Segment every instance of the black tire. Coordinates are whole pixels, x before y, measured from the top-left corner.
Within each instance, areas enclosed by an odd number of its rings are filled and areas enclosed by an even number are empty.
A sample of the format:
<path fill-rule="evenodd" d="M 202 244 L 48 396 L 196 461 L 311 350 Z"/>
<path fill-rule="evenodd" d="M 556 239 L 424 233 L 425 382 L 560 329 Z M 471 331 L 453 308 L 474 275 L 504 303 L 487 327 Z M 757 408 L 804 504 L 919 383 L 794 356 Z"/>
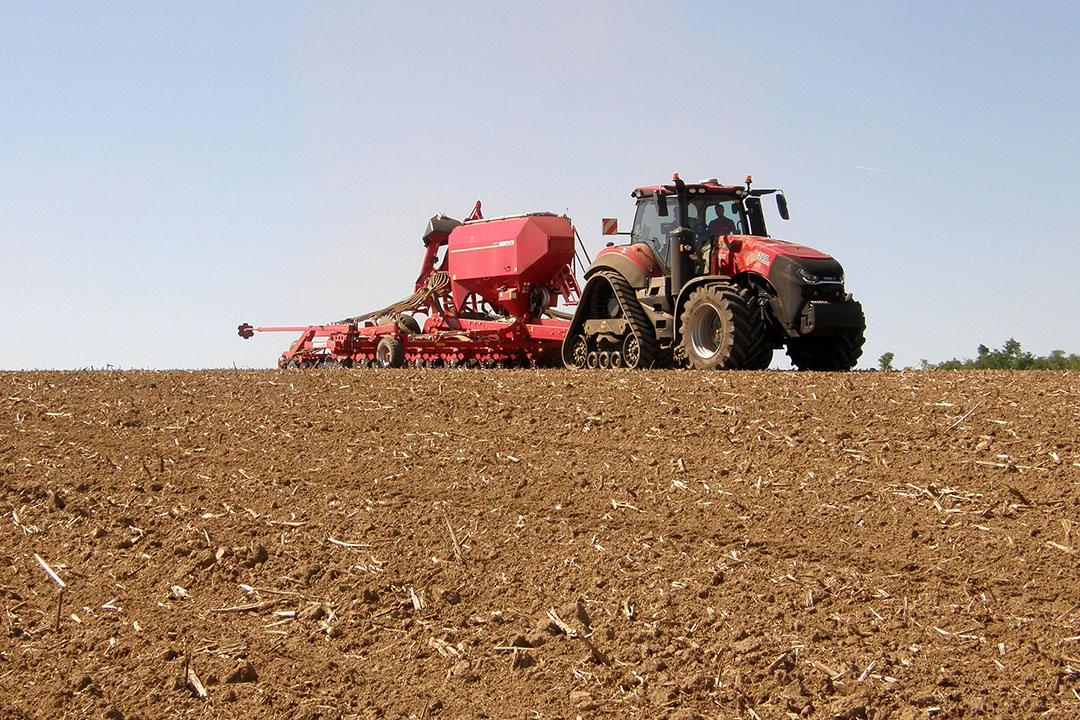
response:
<path fill-rule="evenodd" d="M 397 324 L 400 331 L 405 334 L 419 334 L 421 330 L 418 321 L 412 316 L 403 314 L 399 316 Z"/>
<path fill-rule="evenodd" d="M 767 370 L 771 364 L 773 359 L 774 351 L 772 347 L 766 343 L 762 343 L 760 352 L 756 358 L 750 363 L 746 369 L 751 370 Z"/>
<path fill-rule="evenodd" d="M 379 368 L 399 368 L 403 366 L 404 362 L 404 349 L 401 340 L 394 337 L 388 336 L 382 338 L 377 346 L 376 355 L 376 363 Z"/>
<path fill-rule="evenodd" d="M 863 345 L 865 341 L 864 331 L 862 328 L 831 336 L 791 338 L 788 342 L 787 355 L 798 370 L 822 371 L 847 371 L 853 369 L 862 354 Z"/>
<path fill-rule="evenodd" d="M 713 283 L 694 290 L 690 295 L 682 311 L 680 325 L 681 341 L 691 368 L 699 369 L 749 369 L 762 353 L 761 347 L 764 343 L 764 327 L 758 307 L 754 304 L 748 292 L 728 283 Z"/>

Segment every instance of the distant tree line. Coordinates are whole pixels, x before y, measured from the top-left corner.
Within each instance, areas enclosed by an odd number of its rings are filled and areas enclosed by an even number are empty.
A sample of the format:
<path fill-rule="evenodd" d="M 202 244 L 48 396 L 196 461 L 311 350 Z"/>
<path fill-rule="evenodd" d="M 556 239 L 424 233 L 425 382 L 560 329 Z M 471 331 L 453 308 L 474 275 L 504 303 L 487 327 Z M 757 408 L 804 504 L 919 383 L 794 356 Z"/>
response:
<path fill-rule="evenodd" d="M 1067 354 L 1061 350 L 1054 350 L 1047 356 L 1038 356 L 1022 350 L 1021 343 L 1012 337 L 999 349 L 992 349 L 980 344 L 977 349 L 977 357 L 973 359 L 967 358 L 962 360 L 956 358 L 938 363 L 932 363 L 925 359 L 921 359 L 917 369 L 922 370 L 1080 370 L 1080 354 Z M 895 354 L 887 351 L 879 359 L 880 370 L 893 370 L 892 363 Z"/>

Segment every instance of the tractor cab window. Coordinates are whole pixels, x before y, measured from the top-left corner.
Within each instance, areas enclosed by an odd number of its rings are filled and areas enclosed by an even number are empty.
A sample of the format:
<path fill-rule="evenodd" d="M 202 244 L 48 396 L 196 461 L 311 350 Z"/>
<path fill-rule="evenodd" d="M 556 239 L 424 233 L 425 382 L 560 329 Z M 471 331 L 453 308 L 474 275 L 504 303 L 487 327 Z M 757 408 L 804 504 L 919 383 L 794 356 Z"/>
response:
<path fill-rule="evenodd" d="M 656 203 L 650 199 L 644 199 L 639 201 L 631 235 L 631 243 L 643 243 L 648 245 L 657 263 L 663 271 L 667 274 L 668 258 L 667 237 L 669 232 L 677 226 L 677 214 L 675 202 L 669 200 L 668 215 L 662 217 L 658 214 Z"/>
<path fill-rule="evenodd" d="M 739 201 L 731 198 L 699 196 L 691 200 L 687 210 L 689 227 L 696 232 L 698 246 L 708 243 L 713 238 L 719 236 L 747 234 L 746 216 Z M 638 204 L 630 242 L 648 244 L 657 262 L 666 273 L 668 269 L 668 233 L 678 226 L 678 209 L 674 197 L 668 199 L 668 216 L 659 216 L 655 202 L 651 199 L 641 199 Z"/>

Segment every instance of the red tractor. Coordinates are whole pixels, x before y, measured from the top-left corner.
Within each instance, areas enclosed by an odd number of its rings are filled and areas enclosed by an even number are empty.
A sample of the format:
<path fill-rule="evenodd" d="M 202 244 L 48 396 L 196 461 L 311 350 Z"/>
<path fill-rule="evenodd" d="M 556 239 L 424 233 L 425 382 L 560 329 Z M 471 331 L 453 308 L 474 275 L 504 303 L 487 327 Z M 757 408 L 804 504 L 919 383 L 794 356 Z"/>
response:
<path fill-rule="evenodd" d="M 577 368 L 684 366 L 702 369 L 764 369 L 770 365 L 774 350 L 785 346 L 792 363 L 799 369 L 831 371 L 852 369 L 863 351 L 865 322 L 862 306 L 845 292 L 843 268 L 835 259 L 812 248 L 771 238 L 766 229 L 761 199 L 775 194 L 780 217 L 788 219 L 787 200 L 778 189 L 752 189 L 749 176 L 744 186 L 724 186 L 713 180 L 687 185 L 675 174 L 672 184 L 639 188 L 632 192 L 638 206 L 628 245 L 609 244 L 588 268 L 580 300 L 561 349 L 565 366 Z M 617 234 L 615 220 L 604 220 L 605 234 Z"/>

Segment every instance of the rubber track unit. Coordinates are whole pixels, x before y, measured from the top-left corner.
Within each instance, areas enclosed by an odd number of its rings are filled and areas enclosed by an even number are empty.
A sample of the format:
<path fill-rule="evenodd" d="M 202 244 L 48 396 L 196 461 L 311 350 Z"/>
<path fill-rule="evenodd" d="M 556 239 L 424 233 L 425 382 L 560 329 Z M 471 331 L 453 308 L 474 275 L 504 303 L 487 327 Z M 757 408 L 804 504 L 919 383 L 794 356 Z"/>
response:
<path fill-rule="evenodd" d="M 583 290 L 578 307 L 586 311 L 575 315 L 565 338 L 562 351 L 564 363 L 567 367 L 573 367 L 570 356 L 572 339 L 580 333 L 586 319 L 594 319 L 588 316 L 588 309 L 599 305 L 594 296 L 597 292 L 600 284 L 606 283 L 619 304 L 623 317 L 628 320 L 632 331 L 638 340 L 641 356 L 638 369 L 650 368 L 655 361 L 659 347 L 653 327 L 631 286 L 621 275 L 613 271 L 601 271 L 590 277 Z"/>

